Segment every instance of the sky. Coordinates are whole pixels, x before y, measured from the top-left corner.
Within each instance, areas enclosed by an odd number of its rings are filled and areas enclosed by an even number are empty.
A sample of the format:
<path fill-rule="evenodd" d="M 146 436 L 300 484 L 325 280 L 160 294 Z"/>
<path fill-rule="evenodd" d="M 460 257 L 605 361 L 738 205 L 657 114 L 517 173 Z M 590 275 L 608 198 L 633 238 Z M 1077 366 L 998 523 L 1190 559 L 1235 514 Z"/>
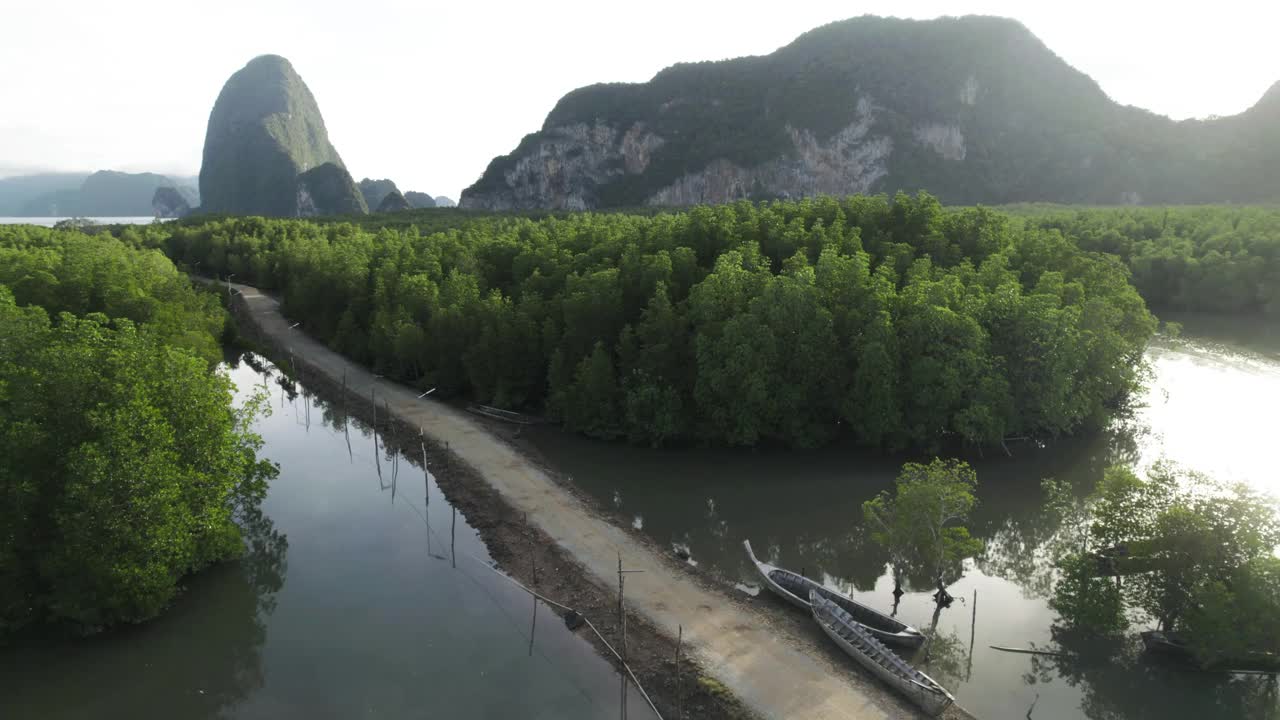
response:
<path fill-rule="evenodd" d="M 1020 20 L 1065 61 L 1094 78 L 1112 99 L 1179 119 L 1234 114 L 1249 108 L 1280 76 L 1280 46 L 1272 36 L 1280 21 L 1280 3 L 1261 0 L 1204 2 L 983 0 L 948 2 L 905 0 L 858 2 L 650 0 L 644 3 L 381 0 L 224 0 L 192 4 L 167 0 L 0 0 L 0 177 L 37 171 L 110 169 L 197 175 L 209 112 L 226 78 L 258 54 L 275 53 L 289 58 L 317 99 L 331 139 L 354 177 L 391 178 L 400 188 L 453 197 L 479 177 L 492 157 L 512 151 L 523 135 L 536 130 L 563 93 L 594 82 L 642 82 L 672 63 L 768 54 L 805 31 L 829 22 L 866 14 L 919 18 L 972 14 L 1002 15 Z"/>

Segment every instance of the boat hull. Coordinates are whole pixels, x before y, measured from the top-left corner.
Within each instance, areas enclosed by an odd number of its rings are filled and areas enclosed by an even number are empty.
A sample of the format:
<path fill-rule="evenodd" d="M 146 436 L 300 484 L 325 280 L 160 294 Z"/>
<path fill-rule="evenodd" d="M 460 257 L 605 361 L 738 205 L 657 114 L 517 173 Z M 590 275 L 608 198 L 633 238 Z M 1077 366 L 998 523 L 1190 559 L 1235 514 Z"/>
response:
<path fill-rule="evenodd" d="M 854 600 L 849 597 L 798 574 L 759 561 L 755 556 L 749 541 L 744 540 L 744 547 L 767 587 L 775 594 L 787 602 L 806 612 L 812 610 L 808 598 L 810 592 L 816 593 L 839 606 L 855 617 L 855 622 L 882 642 L 898 647 L 917 648 L 923 644 L 924 637 L 919 631 Z M 779 580 L 785 582 L 793 588 L 785 587 Z"/>
<path fill-rule="evenodd" d="M 883 682 L 889 685 L 931 716 L 936 717 L 954 702 L 954 698 L 944 689 L 925 674 L 912 670 L 919 678 L 914 681 L 903 676 L 886 665 L 892 652 L 888 647 L 879 643 L 857 623 L 837 621 L 832 614 L 824 611 L 824 604 L 827 608 L 834 607 L 834 603 L 815 599 L 812 608 L 814 619 L 825 634 L 847 654 Z M 854 640 L 848 639 L 839 631 L 843 628 Z M 876 657 L 885 657 L 885 662 L 878 661 Z"/>

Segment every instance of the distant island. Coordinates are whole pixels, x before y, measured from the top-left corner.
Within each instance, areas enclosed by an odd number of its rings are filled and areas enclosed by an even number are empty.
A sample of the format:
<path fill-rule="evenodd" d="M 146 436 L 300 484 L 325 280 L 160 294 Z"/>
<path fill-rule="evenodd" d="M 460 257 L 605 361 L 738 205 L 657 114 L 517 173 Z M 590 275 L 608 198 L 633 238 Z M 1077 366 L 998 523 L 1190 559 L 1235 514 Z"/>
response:
<path fill-rule="evenodd" d="M 648 205 L 681 206 L 761 199 L 925 190 L 951 204 L 1042 202 L 1103 204 L 1280 201 L 1280 83 L 1250 109 L 1233 117 L 1179 122 L 1111 100 L 1093 79 L 1071 67 L 1016 20 L 976 16 L 919 21 L 865 16 L 825 25 L 766 56 L 673 65 L 643 84 L 602 83 L 570 92 L 553 108 L 540 129 L 526 136 L 510 154 L 493 159 L 479 181 L 463 192 L 461 207 L 487 209 L 583 209 Z"/>
<path fill-rule="evenodd" d="M 89 174 L 77 173 L 37 174 L 0 179 L 0 216 L 45 217 L 87 216 L 94 217 L 141 217 L 153 215 L 153 200 L 158 189 L 167 188 L 190 206 L 199 205 L 199 196 L 192 178 L 174 178 L 152 173 L 129 173 L 104 170 Z"/>

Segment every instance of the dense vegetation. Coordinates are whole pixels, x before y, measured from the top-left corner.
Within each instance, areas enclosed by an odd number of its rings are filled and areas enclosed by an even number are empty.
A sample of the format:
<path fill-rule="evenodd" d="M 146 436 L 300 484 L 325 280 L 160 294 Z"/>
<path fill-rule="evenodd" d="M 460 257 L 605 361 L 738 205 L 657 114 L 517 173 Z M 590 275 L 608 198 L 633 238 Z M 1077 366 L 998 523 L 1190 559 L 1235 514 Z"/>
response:
<path fill-rule="evenodd" d="M 282 292 L 286 311 L 340 351 L 391 376 L 508 407 L 540 409 L 585 433 L 655 444 L 674 439 L 740 444 L 771 440 L 812 447 L 846 434 L 869 446 L 935 447 L 949 441 L 996 443 L 1011 434 L 1056 435 L 1099 421 L 1136 386 L 1139 361 L 1155 324 L 1115 258 L 1083 252 L 1058 232 L 1025 227 L 985 208 L 946 212 L 928 195 L 697 208 L 686 213 L 650 216 L 580 214 L 537 221 L 509 217 L 480 220 L 436 234 L 257 219 L 237 219 L 156 229 L 174 260 Z"/>
<path fill-rule="evenodd" d="M 870 102 L 874 121 L 865 138 L 888 138 L 892 144 L 883 175 L 871 189 L 880 192 L 927 190 L 950 203 L 1049 201 L 1074 203 L 1259 201 L 1280 201 L 1280 180 L 1272 169 L 1280 163 L 1280 83 L 1252 109 L 1234 117 L 1179 122 L 1112 101 L 1091 78 L 1073 69 L 1016 21 L 986 17 L 941 18 L 927 21 L 860 17 L 816 28 L 769 55 L 714 62 L 676 64 L 642 84 L 601 84 L 573 90 L 557 103 L 538 132 L 528 134 L 510 154 L 496 158 L 463 198 L 507 197 L 507 174 L 522 158 L 536 157 L 560 126 L 605 124 L 622 136 L 637 124 L 664 139 L 640 173 L 612 172 L 588 199 L 600 207 L 638 205 L 685 174 L 699 172 L 721 157 L 747 169 L 797 151 L 787 128 L 809 130 L 821 143 L 857 120 L 860 101 Z M 964 155 L 944 157 L 916 135 L 929 126 L 952 126 L 963 140 Z M 555 177 L 557 185 L 574 185 L 580 178 Z M 768 196 L 768 188 L 744 190 L 761 195 Z"/>
<path fill-rule="evenodd" d="M 1059 230 L 1085 250 L 1114 254 L 1124 260 L 1132 272 L 1132 281 L 1149 305 L 1157 309 L 1280 314 L 1280 208 L 1235 207 L 1117 208 L 1104 210 L 1034 207 L 1014 209 L 1037 228 Z"/>
<path fill-rule="evenodd" d="M 1157 623 L 1162 630 L 1179 632 L 1201 664 L 1235 667 L 1260 657 L 1258 653 L 1280 653 L 1280 559 L 1273 553 L 1280 544 L 1280 507 L 1274 499 L 1261 496 L 1247 486 L 1226 484 L 1169 466 L 1157 465 L 1142 478 L 1124 466 L 1110 468 L 1085 507 L 1063 527 L 1072 539 L 1059 562 L 1062 572 L 1050 603 L 1068 631 L 1064 636 L 1114 637 L 1129 626 L 1132 611 Z"/>
<path fill-rule="evenodd" d="M 215 297 L 197 292 L 160 252 L 134 249 L 110 237 L 5 225 L 0 231 L 0 448 L 0 631 L 0 635 L 36 623 L 66 623 L 83 630 L 153 617 L 173 598 L 184 575 L 243 551 L 237 516 L 251 513 L 275 467 L 255 457 L 261 441 L 249 430 L 257 405 L 233 411 L 230 380 L 211 370 L 224 317 Z"/>

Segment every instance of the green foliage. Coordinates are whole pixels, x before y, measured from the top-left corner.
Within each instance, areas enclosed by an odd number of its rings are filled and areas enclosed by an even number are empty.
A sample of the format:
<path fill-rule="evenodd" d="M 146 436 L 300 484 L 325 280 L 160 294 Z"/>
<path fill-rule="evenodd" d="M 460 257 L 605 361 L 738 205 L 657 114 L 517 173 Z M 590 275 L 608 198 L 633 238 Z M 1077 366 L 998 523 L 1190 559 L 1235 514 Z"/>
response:
<path fill-rule="evenodd" d="M 98 313 L 81 320 L 65 313 L 52 324 L 42 308 L 17 306 L 6 290 L 0 291 L 0 443 L 7 449 L 0 461 L 2 506 L 0 630 L 12 630 L 34 622 L 67 622 L 86 629 L 153 617 L 175 596 L 180 578 L 211 563 L 237 556 L 242 549 L 233 515 L 237 504 L 257 496 L 275 468 L 255 458 L 260 442 L 248 429 L 257 407 L 231 411 L 231 383 L 225 375 L 211 374 L 205 361 L 123 320 L 112 323 Z"/>
<path fill-rule="evenodd" d="M 1203 664 L 1212 665 L 1254 657 L 1256 653 L 1270 653 L 1273 661 L 1280 650 L 1280 560 L 1272 555 L 1252 559 L 1225 577 L 1204 577 L 1197 582 L 1191 594 L 1192 598 L 1184 623 L 1185 632 L 1191 639 L 1193 651 Z"/>
<path fill-rule="evenodd" d="M 1057 612 L 1068 630 L 1073 632 L 1107 636 L 1119 635 L 1128 628 L 1124 598 L 1120 585 L 1113 578 L 1097 577 L 1094 561 L 1080 555 L 1071 555 L 1058 564 L 1059 576 L 1049 601 L 1050 608 Z"/>
<path fill-rule="evenodd" d="M 260 401 L 234 411 L 230 379 L 210 368 L 220 357 L 217 339 L 226 318 L 214 295 L 197 292 L 161 253 L 133 248 L 108 235 L 91 237 L 75 232 L 6 226 L 0 230 L 0 448 L 0 589 L 0 635 L 41 622 L 67 623 L 87 632 L 112 623 L 141 621 L 157 614 L 176 595 L 182 577 L 214 562 L 238 556 L 243 549 L 237 520 L 252 514 L 276 468 L 255 456 L 261 442 L 249 429 L 255 415 L 266 407 Z"/>
<path fill-rule="evenodd" d="M 1099 576 L 1099 562 L 1076 553 L 1061 564 L 1063 573 L 1055 590 L 1053 605 L 1069 626 L 1109 627 L 1114 608 L 1110 592 L 1117 592 L 1125 605 L 1159 621 L 1161 628 L 1185 633 L 1198 659 L 1205 664 L 1245 657 L 1246 651 L 1280 651 L 1280 627 L 1274 621 L 1279 599 L 1280 565 L 1272 553 L 1280 543 L 1280 504 L 1244 485 L 1229 485 L 1161 463 L 1141 477 L 1126 468 L 1109 468 L 1094 495 L 1086 523 L 1088 544 L 1117 559 L 1110 562 L 1118 573 L 1124 574 L 1123 585 Z"/>
<path fill-rule="evenodd" d="M 1060 231 L 1085 250 L 1115 254 L 1131 269 L 1132 281 L 1149 305 L 1162 309 L 1232 313 L 1264 313 L 1280 317 L 1280 209 L 1255 207 L 1115 208 L 1101 211 L 1049 207 L 1013 208 L 1035 227 Z"/>
<path fill-rule="evenodd" d="M 940 590 L 959 576 L 962 560 L 982 552 L 984 542 L 971 536 L 962 524 L 976 505 L 977 474 L 963 461 L 935 459 L 927 465 L 906 462 L 899 475 L 893 493 L 884 490 L 875 498 L 864 503 L 862 509 L 873 540 L 889 551 L 898 573 L 926 575 Z"/>
<path fill-rule="evenodd" d="M 1142 353 L 1156 325 L 1115 259 L 1081 251 L 1059 233 L 1028 227 L 987 209 L 944 210 L 932 197 L 900 195 L 704 207 L 669 214 L 559 214 L 535 218 L 438 210 L 401 213 L 410 220 L 435 218 L 425 227 L 259 219 L 193 220 L 146 229 L 141 245 L 161 247 L 177 262 L 206 274 L 228 274 L 281 294 L 287 312 L 332 346 L 392 377 L 492 404 L 545 412 L 587 432 L 650 444 L 689 441 L 750 445 L 769 441 L 807 448 L 849 436 L 868 446 L 937 449 L 948 443 L 995 444 L 1012 434 L 1054 436 L 1101 424 L 1138 384 Z"/>
<path fill-rule="evenodd" d="M 124 241 L 105 234 L 90 236 L 79 232 L 47 229 L 31 226 L 0 226 L 0 285 L 8 285 L 17 304 L 40 306 L 52 315 L 67 312 L 80 317 L 97 312 L 112 318 L 126 318 L 141 326 L 143 332 L 156 335 L 163 343 L 187 348 L 213 364 L 221 359 L 219 343 L 227 318 L 216 295 L 194 290 L 190 281 L 158 250 L 134 250 Z"/>

